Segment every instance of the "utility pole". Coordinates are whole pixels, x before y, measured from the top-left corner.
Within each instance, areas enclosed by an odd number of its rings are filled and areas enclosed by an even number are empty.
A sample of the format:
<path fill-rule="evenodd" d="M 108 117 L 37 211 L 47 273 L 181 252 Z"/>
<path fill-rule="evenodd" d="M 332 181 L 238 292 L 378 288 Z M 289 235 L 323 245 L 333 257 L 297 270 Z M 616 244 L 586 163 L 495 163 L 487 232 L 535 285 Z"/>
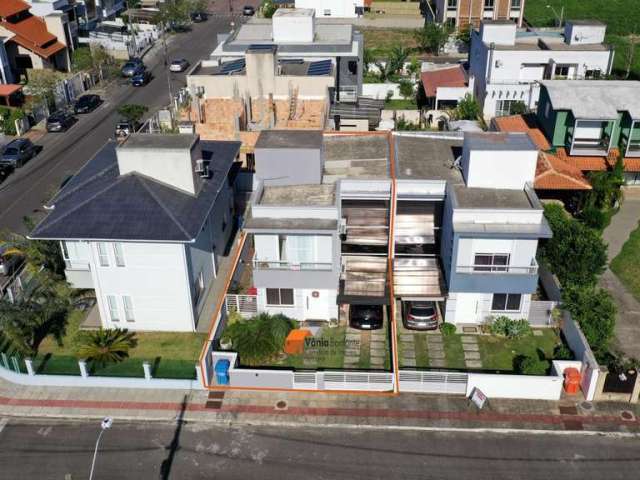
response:
<path fill-rule="evenodd" d="M 94 471 L 97 454 L 101 438 L 104 433 L 107 429 L 110 429 L 113 423 L 113 419 L 110 417 L 105 417 L 101 423 L 101 429 L 96 442 L 89 478 L 89 480 L 92 480 Z"/>

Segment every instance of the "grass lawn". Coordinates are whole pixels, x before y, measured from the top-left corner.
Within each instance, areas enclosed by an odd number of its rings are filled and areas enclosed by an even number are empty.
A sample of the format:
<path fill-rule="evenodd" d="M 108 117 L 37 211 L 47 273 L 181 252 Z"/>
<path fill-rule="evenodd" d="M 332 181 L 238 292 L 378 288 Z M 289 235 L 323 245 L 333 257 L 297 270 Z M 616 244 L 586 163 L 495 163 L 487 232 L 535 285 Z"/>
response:
<path fill-rule="evenodd" d="M 462 346 L 461 335 L 456 334 L 452 335 L 442 335 L 443 340 L 446 364 L 447 368 L 461 369 L 465 368 L 464 352 Z"/>
<path fill-rule="evenodd" d="M 367 49 L 370 49 L 375 59 L 382 60 L 387 58 L 391 49 L 395 46 L 399 45 L 413 50 L 417 49 L 417 44 L 415 40 L 413 30 L 407 29 L 393 29 L 371 28 L 359 28 L 364 37 L 364 44 Z"/>
<path fill-rule="evenodd" d="M 426 335 L 414 334 L 414 338 L 416 354 L 416 367 L 421 368 L 425 368 L 429 366 L 428 348 Z"/>
<path fill-rule="evenodd" d="M 144 377 L 142 362 L 149 361 L 152 365 L 152 375 L 159 378 L 195 378 L 195 364 L 207 335 L 195 333 L 159 332 L 137 332 L 136 336 L 138 340 L 138 346 L 129 352 L 130 358 L 118 364 L 112 364 L 100 369 L 92 369 L 92 373 L 98 375 Z M 79 332 L 79 325 L 84 318 L 86 312 L 74 311 L 70 316 L 66 334 L 61 346 L 52 338 L 45 339 L 40 347 L 38 355 L 34 360 L 34 366 L 39 373 L 54 374 L 79 374 L 75 352 L 78 345 L 77 336 Z"/>
<path fill-rule="evenodd" d="M 417 110 L 417 106 L 415 98 L 410 99 L 394 99 L 385 101 L 384 109 L 391 110 Z"/>
<path fill-rule="evenodd" d="M 613 272 L 618 276 L 627 289 L 632 293 L 634 297 L 640 301 L 640 226 L 631 233 L 629 238 L 625 243 L 621 251 L 612 261 L 610 267 Z"/>
<path fill-rule="evenodd" d="M 560 342 L 560 338 L 554 329 L 544 329 L 541 336 L 530 335 L 519 339 L 509 339 L 502 337 L 483 335 L 477 336 L 483 369 L 488 370 L 495 370 L 514 371 L 513 361 L 515 357 L 521 355 L 534 356 L 538 354 L 538 350 L 544 352 L 545 358 L 553 358 L 554 347 Z"/>
<path fill-rule="evenodd" d="M 262 367 L 277 366 L 296 368 L 311 368 L 342 369 L 344 361 L 346 326 L 332 328 L 326 327 L 322 327 L 321 331 L 313 338 L 317 340 L 316 345 L 309 344 L 305 345 L 305 350 L 303 354 L 299 355 L 288 355 L 284 354 L 278 359 L 272 362 L 266 362 Z"/>

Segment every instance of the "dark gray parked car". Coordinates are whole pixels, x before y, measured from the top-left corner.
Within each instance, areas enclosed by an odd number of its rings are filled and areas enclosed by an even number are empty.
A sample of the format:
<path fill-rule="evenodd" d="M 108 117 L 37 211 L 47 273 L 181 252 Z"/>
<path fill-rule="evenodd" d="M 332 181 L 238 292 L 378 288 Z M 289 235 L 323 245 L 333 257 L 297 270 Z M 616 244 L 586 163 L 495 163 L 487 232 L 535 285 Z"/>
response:
<path fill-rule="evenodd" d="M 75 119 L 69 112 L 63 110 L 59 110 L 51 114 L 47 119 L 46 123 L 46 127 L 48 132 L 60 132 L 65 131 L 74 123 Z"/>
<path fill-rule="evenodd" d="M 121 69 L 121 73 L 123 77 L 130 77 L 136 74 L 140 68 L 144 68 L 144 63 L 139 59 L 131 59 L 125 63 Z"/>
<path fill-rule="evenodd" d="M 18 138 L 6 145 L 0 159 L 0 166 L 6 166 L 14 168 L 18 168 L 21 167 L 38 153 L 36 146 L 28 139 L 24 138 Z"/>

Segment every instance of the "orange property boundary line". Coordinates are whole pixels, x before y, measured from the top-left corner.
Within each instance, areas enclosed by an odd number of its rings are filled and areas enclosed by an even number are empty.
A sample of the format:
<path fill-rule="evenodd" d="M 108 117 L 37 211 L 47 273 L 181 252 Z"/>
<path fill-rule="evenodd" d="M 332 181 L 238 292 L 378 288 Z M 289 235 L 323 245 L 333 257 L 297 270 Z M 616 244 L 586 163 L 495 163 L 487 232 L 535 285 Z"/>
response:
<path fill-rule="evenodd" d="M 224 299 L 236 270 L 246 239 L 246 232 L 242 231 L 238 249 L 234 257 L 233 266 L 226 280 L 224 289 L 213 315 L 211 325 L 208 332 L 208 336 L 199 356 L 199 365 L 203 388 L 210 391 L 259 391 L 282 392 L 318 393 L 327 394 L 353 394 L 371 396 L 399 396 L 399 367 L 397 341 L 396 310 L 393 283 L 394 233 L 396 186 L 395 163 L 395 150 L 394 137 L 391 131 L 383 132 L 333 132 L 329 135 L 342 136 L 386 136 L 388 141 L 390 166 L 390 214 L 389 219 L 390 225 L 388 245 L 389 250 L 387 279 L 389 283 L 391 339 L 392 351 L 392 366 L 394 378 L 394 391 L 378 392 L 355 390 L 322 390 L 267 387 L 250 387 L 216 386 L 207 385 L 206 375 L 203 366 L 204 357 L 207 353 L 208 347 L 213 333 L 217 327 L 219 321 L 213 321 L 220 313 Z"/>

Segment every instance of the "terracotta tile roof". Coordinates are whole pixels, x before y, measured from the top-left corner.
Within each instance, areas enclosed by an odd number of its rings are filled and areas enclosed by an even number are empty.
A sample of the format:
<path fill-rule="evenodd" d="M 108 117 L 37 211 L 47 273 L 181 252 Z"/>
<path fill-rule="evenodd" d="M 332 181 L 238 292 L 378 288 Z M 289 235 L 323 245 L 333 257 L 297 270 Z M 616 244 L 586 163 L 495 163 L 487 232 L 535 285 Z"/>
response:
<path fill-rule="evenodd" d="M 0 26 L 10 31 L 15 34 L 10 40 L 37 54 L 43 58 L 47 58 L 65 48 L 64 44 L 58 41 L 56 36 L 52 34 L 47 30 L 46 23 L 40 18 L 36 16 L 30 16 L 21 21 L 16 23 L 12 23 L 4 21 L 0 22 Z"/>
<path fill-rule="evenodd" d="M 556 148 L 556 156 L 572 166 L 581 170 L 582 171 L 606 171 L 610 165 L 605 156 L 588 156 L 568 155 L 565 148 Z M 615 164 L 615 158 L 613 163 Z"/>
<path fill-rule="evenodd" d="M 453 67 L 421 72 L 421 78 L 423 87 L 427 97 L 435 97 L 437 88 L 440 87 L 465 87 L 467 84 L 467 78 L 463 66 L 457 66 Z"/>
<path fill-rule="evenodd" d="M 536 169 L 536 175 L 534 181 L 534 188 L 541 190 L 589 190 L 592 188 L 588 180 L 581 171 L 555 155 L 548 152 L 540 152 L 538 158 Z"/>
<path fill-rule="evenodd" d="M 640 172 L 640 158 L 634 157 L 627 157 L 623 159 L 624 163 L 624 169 L 625 171 L 634 172 Z"/>
<path fill-rule="evenodd" d="M 6 18 L 28 9 L 31 8 L 29 4 L 21 0 L 0 0 L 0 17 Z"/>
<path fill-rule="evenodd" d="M 549 150 L 551 146 L 542 131 L 537 127 L 534 119 L 529 115 L 510 115 L 512 116 L 495 117 L 492 121 L 496 130 L 503 132 L 527 132 L 535 145 L 542 150 Z"/>
<path fill-rule="evenodd" d="M 7 96 L 11 95 L 16 92 L 20 91 L 23 88 L 22 85 L 12 84 L 0 84 L 0 96 Z"/>

